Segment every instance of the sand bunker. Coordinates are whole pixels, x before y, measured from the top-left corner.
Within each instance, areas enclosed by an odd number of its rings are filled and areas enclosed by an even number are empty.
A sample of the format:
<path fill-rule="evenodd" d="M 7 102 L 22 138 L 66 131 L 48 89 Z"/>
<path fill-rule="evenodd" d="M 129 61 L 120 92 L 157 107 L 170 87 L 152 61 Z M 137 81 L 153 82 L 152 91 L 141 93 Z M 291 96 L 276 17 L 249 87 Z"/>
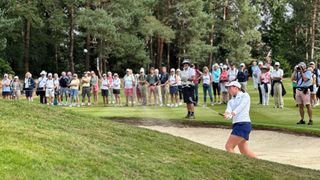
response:
<path fill-rule="evenodd" d="M 320 138 L 313 137 L 299 136 L 271 131 L 255 130 L 251 133 L 249 144 L 251 148 L 257 155 L 259 159 L 262 159 L 276 162 L 284 164 L 288 164 L 301 167 L 315 169 L 320 171 Z M 148 126 L 139 126 L 149 129 L 169 134 L 180 137 L 202 144 L 215 148 L 224 150 L 224 146 L 228 138 L 231 131 L 230 129 L 208 128 L 193 128 L 189 127 L 185 128 L 177 127 Z"/>

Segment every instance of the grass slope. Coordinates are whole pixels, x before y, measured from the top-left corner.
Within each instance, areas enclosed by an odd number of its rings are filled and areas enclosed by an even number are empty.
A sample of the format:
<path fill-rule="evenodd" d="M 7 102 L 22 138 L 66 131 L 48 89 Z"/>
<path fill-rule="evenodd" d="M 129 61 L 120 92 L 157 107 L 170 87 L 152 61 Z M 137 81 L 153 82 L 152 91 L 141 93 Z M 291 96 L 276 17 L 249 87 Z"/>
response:
<path fill-rule="evenodd" d="M 320 172 L 259 160 L 249 159 L 245 157 L 217 150 L 179 138 L 128 125 L 113 122 L 103 119 L 85 115 L 59 108 L 52 108 L 21 102 L 0 101 L 1 114 L 0 119 L 0 179 L 316 179 L 320 176 Z"/>

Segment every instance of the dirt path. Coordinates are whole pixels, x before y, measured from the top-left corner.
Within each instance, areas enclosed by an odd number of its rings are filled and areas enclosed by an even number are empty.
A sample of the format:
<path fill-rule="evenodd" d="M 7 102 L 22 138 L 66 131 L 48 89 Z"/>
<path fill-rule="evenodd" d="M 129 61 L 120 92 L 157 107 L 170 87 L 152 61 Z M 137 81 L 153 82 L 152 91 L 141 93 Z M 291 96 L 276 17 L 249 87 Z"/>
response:
<path fill-rule="evenodd" d="M 296 166 L 320 170 L 320 138 L 312 137 L 299 136 L 271 131 L 255 130 L 251 134 L 249 143 L 251 148 L 257 155 L 259 159 L 262 159 L 276 162 L 284 164 L 288 164 Z M 139 126 L 149 129 L 169 134 L 180 137 L 202 144 L 215 148 L 224 150 L 224 145 L 227 140 L 231 131 L 230 129 L 209 128 L 175 127 L 151 126 Z"/>

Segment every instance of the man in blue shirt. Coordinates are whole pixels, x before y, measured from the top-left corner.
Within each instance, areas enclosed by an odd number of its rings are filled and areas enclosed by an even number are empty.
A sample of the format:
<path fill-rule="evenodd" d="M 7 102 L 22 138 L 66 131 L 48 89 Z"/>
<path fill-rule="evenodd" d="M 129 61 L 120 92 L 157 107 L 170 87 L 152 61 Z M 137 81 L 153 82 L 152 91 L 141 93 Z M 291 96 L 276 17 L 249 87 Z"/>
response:
<path fill-rule="evenodd" d="M 301 119 L 297 124 L 305 124 L 304 117 L 304 107 L 306 106 L 309 119 L 308 125 L 312 125 L 313 124 L 312 117 L 312 109 L 311 105 L 310 100 L 311 93 L 310 88 L 312 85 L 312 72 L 306 68 L 306 64 L 304 62 L 300 62 L 298 65 L 297 69 L 298 73 L 296 79 L 297 83 L 296 96 L 296 102 L 299 106 L 299 110 Z"/>

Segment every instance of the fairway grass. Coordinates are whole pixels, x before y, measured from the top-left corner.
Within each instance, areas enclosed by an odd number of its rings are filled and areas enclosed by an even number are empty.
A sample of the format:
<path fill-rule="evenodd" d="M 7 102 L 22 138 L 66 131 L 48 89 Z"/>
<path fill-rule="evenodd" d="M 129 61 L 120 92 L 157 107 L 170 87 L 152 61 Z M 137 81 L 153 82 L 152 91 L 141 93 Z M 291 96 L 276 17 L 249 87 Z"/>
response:
<path fill-rule="evenodd" d="M 24 102 L 0 101 L 1 114 L 0 123 L 0 135 L 1 141 L 0 152 L 0 179 L 291 179 L 318 179 L 320 172 L 306 169 L 264 161 L 246 158 L 246 157 L 217 150 L 186 140 L 125 124 L 113 122 L 105 118 L 101 118 L 86 114 L 85 110 L 89 109 L 92 114 L 102 115 L 102 108 L 78 108 L 76 113 L 68 108 L 42 106 Z M 123 115 L 124 113 L 139 117 L 138 108 L 119 108 L 123 111 L 116 111 L 116 108 L 109 108 L 106 112 L 115 111 L 112 113 Z M 162 118 L 169 118 L 177 116 L 183 110 L 167 108 L 168 113 L 163 113 Z M 158 108 L 146 108 L 141 117 L 151 116 L 153 111 Z M 208 112 L 212 110 L 203 109 L 203 113 Z M 213 115 L 209 113 L 208 118 Z"/>

